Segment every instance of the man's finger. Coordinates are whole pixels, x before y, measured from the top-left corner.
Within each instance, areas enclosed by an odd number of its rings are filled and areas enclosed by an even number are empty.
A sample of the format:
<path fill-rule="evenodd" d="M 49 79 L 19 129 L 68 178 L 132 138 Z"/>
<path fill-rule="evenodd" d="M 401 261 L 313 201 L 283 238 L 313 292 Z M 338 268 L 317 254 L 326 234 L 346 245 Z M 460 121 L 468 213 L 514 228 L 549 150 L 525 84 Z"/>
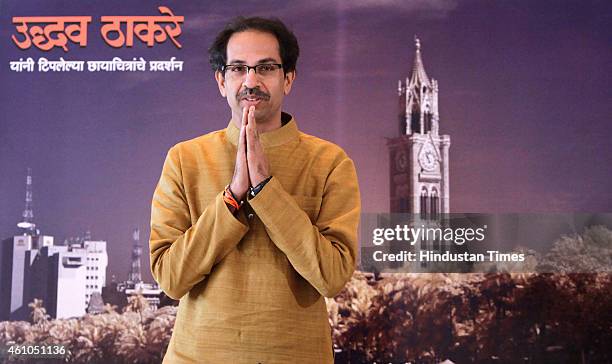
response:
<path fill-rule="evenodd" d="M 247 130 L 246 136 L 247 140 L 247 147 L 249 150 L 255 147 L 254 142 L 255 144 L 256 138 L 256 133 L 257 133 L 255 117 L 254 116 L 255 108 L 256 107 L 252 106 L 248 109 L 248 123 L 246 128 Z"/>
<path fill-rule="evenodd" d="M 243 110 L 242 120 L 242 124 L 240 130 L 239 138 L 238 143 L 238 153 L 245 153 L 246 151 L 246 134 L 247 124 L 248 114 L 246 106 Z"/>
<path fill-rule="evenodd" d="M 246 107 L 244 107 L 242 111 L 243 111 L 242 116 L 242 125 L 245 126 L 247 125 L 248 121 L 248 117 L 249 109 Z"/>
<path fill-rule="evenodd" d="M 251 106 L 248 111 L 248 123 L 250 124 L 254 131 L 256 131 L 255 111 L 255 106 Z"/>
<path fill-rule="evenodd" d="M 244 154 L 246 151 L 246 129 L 247 129 L 246 125 L 243 125 L 240 130 L 238 142 L 238 150 L 237 148 L 238 153 L 240 153 Z"/>

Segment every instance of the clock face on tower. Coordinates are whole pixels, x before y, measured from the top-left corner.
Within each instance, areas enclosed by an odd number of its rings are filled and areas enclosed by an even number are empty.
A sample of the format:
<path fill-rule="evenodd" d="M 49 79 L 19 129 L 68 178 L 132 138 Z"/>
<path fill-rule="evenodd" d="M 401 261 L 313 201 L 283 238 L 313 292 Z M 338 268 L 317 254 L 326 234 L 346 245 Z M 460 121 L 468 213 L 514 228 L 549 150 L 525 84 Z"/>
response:
<path fill-rule="evenodd" d="M 405 172 L 408 166 L 408 158 L 406 152 L 402 150 L 401 150 L 396 153 L 395 159 L 395 163 L 396 169 L 399 172 Z"/>
<path fill-rule="evenodd" d="M 418 160 L 421 167 L 426 171 L 433 171 L 436 169 L 438 162 L 437 155 L 432 144 L 428 143 L 420 149 Z"/>

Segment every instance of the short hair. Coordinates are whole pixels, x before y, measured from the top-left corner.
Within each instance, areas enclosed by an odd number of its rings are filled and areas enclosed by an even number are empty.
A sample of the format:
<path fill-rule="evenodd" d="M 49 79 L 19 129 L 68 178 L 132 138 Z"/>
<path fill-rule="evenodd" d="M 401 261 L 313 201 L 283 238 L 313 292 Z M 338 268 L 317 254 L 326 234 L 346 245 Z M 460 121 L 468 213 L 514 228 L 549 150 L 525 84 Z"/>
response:
<path fill-rule="evenodd" d="M 299 47 L 297 39 L 293 33 L 277 18 L 244 17 L 240 16 L 231 20 L 217 36 L 208 50 L 209 54 L 209 61 L 212 67 L 213 71 L 221 71 L 226 64 L 227 60 L 227 45 L 230 38 L 233 34 L 249 30 L 254 30 L 273 34 L 277 38 L 284 74 L 295 71 L 299 54 Z"/>

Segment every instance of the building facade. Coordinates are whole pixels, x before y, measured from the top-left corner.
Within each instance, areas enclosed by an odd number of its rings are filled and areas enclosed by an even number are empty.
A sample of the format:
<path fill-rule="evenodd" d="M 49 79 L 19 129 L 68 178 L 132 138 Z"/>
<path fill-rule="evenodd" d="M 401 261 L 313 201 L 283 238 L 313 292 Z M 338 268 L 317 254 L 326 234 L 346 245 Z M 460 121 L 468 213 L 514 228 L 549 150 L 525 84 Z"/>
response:
<path fill-rule="evenodd" d="M 37 238 L 30 235 L 21 235 L 3 240 L 0 249 L 0 293 L 0 320 L 7 320 L 11 319 L 24 320 L 28 318 L 29 308 L 28 309 L 29 297 L 28 292 L 25 288 L 32 278 L 30 267 L 33 261 L 34 256 L 30 253 L 37 242 Z"/>
<path fill-rule="evenodd" d="M 42 299 L 48 314 L 53 318 L 64 318 L 84 316 L 92 294 L 96 292 L 101 293 L 106 281 L 106 272 L 108 261 L 105 241 L 95 241 L 85 240 L 78 244 L 64 245 L 54 245 L 52 236 L 19 235 L 3 241 L 0 250 L 0 287 L 3 293 L 0 297 L 0 320 L 29 320 L 30 309 L 27 305 L 36 298 Z"/>

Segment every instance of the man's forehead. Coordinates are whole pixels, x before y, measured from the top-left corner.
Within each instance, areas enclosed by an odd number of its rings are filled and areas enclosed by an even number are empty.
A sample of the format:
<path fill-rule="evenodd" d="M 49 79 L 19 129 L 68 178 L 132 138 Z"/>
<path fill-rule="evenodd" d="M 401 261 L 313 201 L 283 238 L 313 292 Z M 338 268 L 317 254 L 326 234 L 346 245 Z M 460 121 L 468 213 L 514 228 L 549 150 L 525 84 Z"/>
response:
<path fill-rule="evenodd" d="M 227 45 L 227 57 L 228 63 L 252 63 L 273 60 L 280 63 L 280 54 L 278 41 L 274 35 L 270 33 L 252 30 L 248 30 L 242 32 L 234 33 L 230 38 Z"/>

